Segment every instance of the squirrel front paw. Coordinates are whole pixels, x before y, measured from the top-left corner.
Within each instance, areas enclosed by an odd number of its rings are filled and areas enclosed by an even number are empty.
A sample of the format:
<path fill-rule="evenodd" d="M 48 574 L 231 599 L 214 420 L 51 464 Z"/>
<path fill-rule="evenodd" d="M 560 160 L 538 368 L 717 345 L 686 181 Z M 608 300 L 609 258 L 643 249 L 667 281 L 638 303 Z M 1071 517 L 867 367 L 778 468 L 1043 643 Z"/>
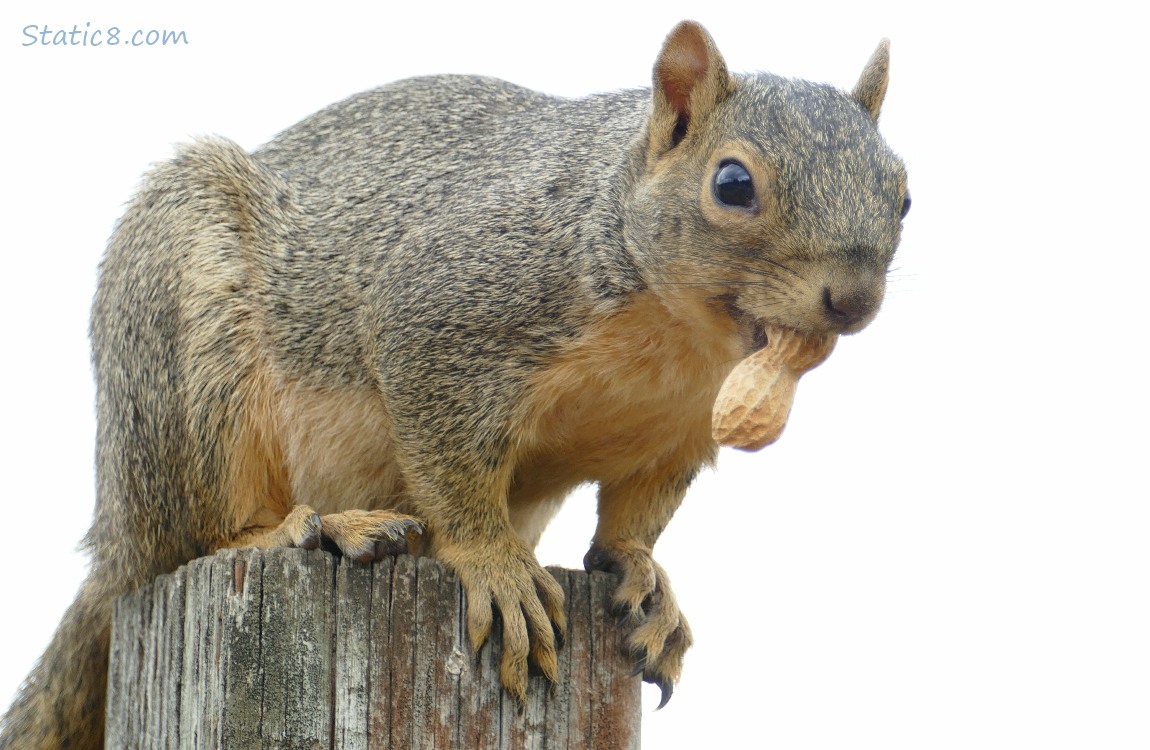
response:
<path fill-rule="evenodd" d="M 467 620 L 469 640 L 477 653 L 490 634 L 496 609 L 502 620 L 503 646 L 500 674 L 502 686 L 523 704 L 526 700 L 529 661 L 537 667 L 548 680 L 555 682 L 558 674 L 557 646 L 567 631 L 563 592 L 555 578 L 540 565 L 532 552 L 518 540 L 512 538 L 478 545 L 455 544 L 439 545 L 436 555 L 456 571 L 467 595 Z"/>
<path fill-rule="evenodd" d="M 620 579 L 613 598 L 614 609 L 625 621 L 635 625 L 627 643 L 636 662 L 635 674 L 641 673 L 644 681 L 658 685 L 661 691 L 660 709 L 666 705 L 681 674 L 683 658 L 693 641 L 690 629 L 670 588 L 667 573 L 653 560 L 649 548 L 623 544 L 604 546 L 595 544 L 583 559 L 587 571 L 598 570 L 615 574 Z"/>

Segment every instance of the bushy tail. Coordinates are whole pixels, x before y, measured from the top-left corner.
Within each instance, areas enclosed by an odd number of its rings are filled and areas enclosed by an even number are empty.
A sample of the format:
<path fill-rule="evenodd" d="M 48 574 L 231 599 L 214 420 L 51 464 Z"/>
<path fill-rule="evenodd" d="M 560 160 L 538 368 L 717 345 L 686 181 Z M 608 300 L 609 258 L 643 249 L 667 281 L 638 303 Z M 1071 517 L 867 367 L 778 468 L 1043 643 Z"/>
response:
<path fill-rule="evenodd" d="M 97 750 L 103 747 L 104 714 L 113 595 L 90 577 L 64 616 L 49 646 L 22 686 L 15 701 L 0 721 L 0 750 Z"/>

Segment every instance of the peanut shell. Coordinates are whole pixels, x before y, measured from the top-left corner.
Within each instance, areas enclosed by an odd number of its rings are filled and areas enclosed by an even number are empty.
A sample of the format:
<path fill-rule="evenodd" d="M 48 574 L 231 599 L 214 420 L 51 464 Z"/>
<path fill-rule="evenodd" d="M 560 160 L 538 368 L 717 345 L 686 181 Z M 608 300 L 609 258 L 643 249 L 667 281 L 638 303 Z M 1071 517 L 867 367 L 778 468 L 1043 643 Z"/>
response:
<path fill-rule="evenodd" d="M 745 358 L 733 369 L 724 382 L 715 401 L 712 414 L 712 436 L 718 444 L 755 452 L 777 440 L 786 425 L 799 377 L 825 360 L 830 354 L 837 340 L 835 334 L 805 335 L 793 330 L 771 327 L 766 330 L 768 345 Z"/>

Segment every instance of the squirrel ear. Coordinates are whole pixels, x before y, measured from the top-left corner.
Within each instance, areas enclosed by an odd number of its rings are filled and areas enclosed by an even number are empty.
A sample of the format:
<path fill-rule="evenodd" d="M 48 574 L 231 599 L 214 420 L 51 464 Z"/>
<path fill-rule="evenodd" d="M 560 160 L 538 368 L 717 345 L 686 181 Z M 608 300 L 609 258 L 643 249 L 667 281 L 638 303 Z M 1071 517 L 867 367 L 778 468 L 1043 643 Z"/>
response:
<path fill-rule="evenodd" d="M 674 28 L 667 37 L 654 67 L 653 107 L 650 126 L 651 144 L 654 153 L 660 154 L 677 145 L 691 130 L 693 123 L 703 118 L 732 92 L 734 85 L 725 63 L 708 32 L 695 21 L 683 21 Z"/>
<path fill-rule="evenodd" d="M 871 57 L 851 94 L 852 98 L 859 102 L 877 121 L 888 84 L 889 64 L 889 39 L 882 39 Z"/>

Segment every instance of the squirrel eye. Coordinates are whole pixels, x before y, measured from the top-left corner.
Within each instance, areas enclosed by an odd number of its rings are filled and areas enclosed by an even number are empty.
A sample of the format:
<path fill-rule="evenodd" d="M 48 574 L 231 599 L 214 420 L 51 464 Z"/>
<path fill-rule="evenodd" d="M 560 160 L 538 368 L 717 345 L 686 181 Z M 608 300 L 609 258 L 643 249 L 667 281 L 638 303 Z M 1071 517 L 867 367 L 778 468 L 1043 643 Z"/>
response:
<path fill-rule="evenodd" d="M 911 205 L 911 197 L 909 191 L 904 198 L 901 209 L 900 215 L 900 219 L 904 219 L 907 215 L 910 209 Z"/>
<path fill-rule="evenodd" d="M 715 198 L 722 204 L 729 206 L 743 208 L 752 208 L 755 203 L 755 189 L 751 176 L 745 167 L 737 161 L 724 161 L 719 166 L 715 174 L 713 189 Z"/>

